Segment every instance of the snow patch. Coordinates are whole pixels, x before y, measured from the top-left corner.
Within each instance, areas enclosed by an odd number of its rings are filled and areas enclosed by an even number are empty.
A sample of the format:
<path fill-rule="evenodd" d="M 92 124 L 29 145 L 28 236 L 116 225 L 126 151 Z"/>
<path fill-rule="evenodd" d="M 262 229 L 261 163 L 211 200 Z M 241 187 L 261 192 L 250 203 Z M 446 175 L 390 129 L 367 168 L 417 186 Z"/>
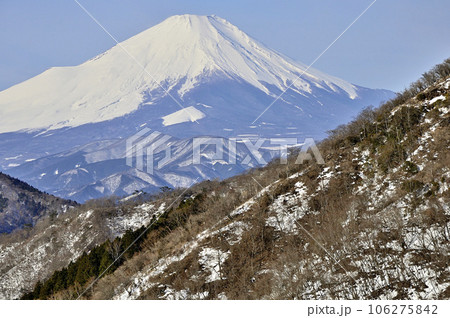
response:
<path fill-rule="evenodd" d="M 164 126 L 169 126 L 185 122 L 194 122 L 199 120 L 205 117 L 205 114 L 198 110 L 194 107 L 190 106 L 163 117 L 162 116 Z"/>
<path fill-rule="evenodd" d="M 441 95 L 442 96 L 438 96 L 429 101 L 429 105 L 431 105 L 437 102 L 438 101 L 442 101 L 446 100 L 446 97 Z"/>
<path fill-rule="evenodd" d="M 222 277 L 221 270 L 224 265 L 223 265 L 231 252 L 223 252 L 220 250 L 207 247 L 209 248 L 203 248 L 199 255 L 200 259 L 199 260 L 199 264 L 202 265 L 203 269 L 209 272 L 210 274 L 206 279 L 206 283 L 214 282 L 215 281 L 225 279 Z"/>

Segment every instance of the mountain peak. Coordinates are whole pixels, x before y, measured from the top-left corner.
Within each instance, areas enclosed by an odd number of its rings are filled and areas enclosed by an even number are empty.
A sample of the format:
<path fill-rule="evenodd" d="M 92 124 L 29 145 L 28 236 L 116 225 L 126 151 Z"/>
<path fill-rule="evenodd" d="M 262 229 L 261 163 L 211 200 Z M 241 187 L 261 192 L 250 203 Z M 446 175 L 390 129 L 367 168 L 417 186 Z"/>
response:
<path fill-rule="evenodd" d="M 216 15 L 206 15 L 186 14 L 179 15 L 174 15 L 167 18 L 159 24 L 177 24 L 191 26 L 202 24 L 209 24 L 214 21 L 218 23 L 231 24 L 227 20 Z"/>
<path fill-rule="evenodd" d="M 305 72 L 306 66 L 296 62 L 270 49 L 260 42 L 252 38 L 235 26 L 224 19 L 214 15 L 204 16 L 187 14 L 173 16 L 115 46 L 104 53 L 76 67 L 63 67 L 53 68 L 27 81 L 0 92 L 0 133 L 25 129 L 55 129 L 105 121 L 120 117 L 136 110 L 145 103 L 155 103 L 149 96 L 162 96 L 172 89 L 171 94 L 180 100 L 189 92 L 201 84 L 217 77 L 251 85 L 265 94 L 274 97 L 289 87 L 292 92 L 305 96 L 312 96 L 314 89 L 318 88 L 332 94 L 336 93 L 351 99 L 358 97 L 357 87 L 347 82 L 311 69 Z"/>
<path fill-rule="evenodd" d="M 187 35 L 192 36 L 195 34 L 202 36 L 210 37 L 213 36 L 212 39 L 216 41 L 219 31 L 225 31 L 226 28 L 238 30 L 244 34 L 243 32 L 226 20 L 215 15 L 201 15 L 185 14 L 183 15 L 176 15 L 169 17 L 158 24 L 148 29 L 137 35 L 145 35 L 149 36 L 155 33 L 164 34 L 165 41 L 179 41 L 181 35 Z M 192 38 L 186 38 L 183 40 L 192 40 Z"/>

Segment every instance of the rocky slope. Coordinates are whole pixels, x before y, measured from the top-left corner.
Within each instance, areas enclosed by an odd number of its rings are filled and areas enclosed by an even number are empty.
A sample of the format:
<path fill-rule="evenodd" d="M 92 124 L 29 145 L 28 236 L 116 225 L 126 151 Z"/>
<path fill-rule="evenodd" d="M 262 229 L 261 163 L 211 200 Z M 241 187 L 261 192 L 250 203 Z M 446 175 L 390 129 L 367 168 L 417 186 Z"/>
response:
<path fill-rule="evenodd" d="M 450 78 L 421 93 L 416 97 L 392 108 L 361 116 L 354 123 L 336 130 L 333 136 L 322 144 L 321 149 L 326 158 L 325 166 L 311 165 L 272 182 L 266 175 L 270 170 L 251 173 L 248 188 L 230 181 L 229 188 L 257 190 L 257 194 L 235 209 L 221 211 L 219 220 L 210 226 L 196 230 L 186 229 L 185 237 L 194 237 L 166 249 L 155 258 L 155 246 L 137 256 L 113 275 L 104 277 L 89 296 L 95 298 L 134 299 L 144 298 L 159 299 L 258 299 L 262 298 L 275 299 L 297 298 L 306 299 L 448 299 L 450 295 L 450 265 L 448 257 L 450 245 L 450 168 L 450 113 L 449 94 Z M 172 236 L 167 242 L 180 241 Z M 211 194 L 211 200 L 220 193 Z"/>

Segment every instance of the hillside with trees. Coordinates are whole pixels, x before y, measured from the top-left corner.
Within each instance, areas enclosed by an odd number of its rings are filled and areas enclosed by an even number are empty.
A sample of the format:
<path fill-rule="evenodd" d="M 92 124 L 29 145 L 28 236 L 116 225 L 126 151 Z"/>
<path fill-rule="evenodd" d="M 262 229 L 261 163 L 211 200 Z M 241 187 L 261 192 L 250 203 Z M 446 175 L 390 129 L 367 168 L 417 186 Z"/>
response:
<path fill-rule="evenodd" d="M 71 207 L 78 204 L 73 201 L 61 199 L 51 195 L 42 192 L 26 183 L 14 178 L 0 172 L 0 233 L 9 233 L 17 229 L 25 227 L 33 227 L 39 219 L 45 216 L 49 216 L 54 217 L 58 214 L 66 211 Z"/>
<path fill-rule="evenodd" d="M 329 137 L 318 145 L 326 164 L 309 160 L 297 165 L 297 157 L 305 155 L 293 150 L 286 165 L 276 160 L 266 166 L 223 181 L 216 180 L 202 182 L 188 189 L 178 189 L 153 196 L 124 201 L 115 199 L 92 201 L 65 216 L 57 218 L 53 226 L 58 233 L 78 233 L 73 242 L 77 243 L 76 253 L 52 268 L 33 274 L 33 280 L 15 285 L 16 291 L 0 286 L 3 295 L 14 295 L 25 299 L 450 299 L 449 259 L 450 237 L 450 58 L 428 72 L 394 99 L 377 108 L 367 108 L 354 120 L 329 132 Z M 55 257 L 55 244 L 69 244 L 60 235 L 50 239 L 37 229 L 28 236 L 28 243 L 43 251 L 47 258 Z M 0 241 L 0 257 L 5 254 L 8 245 Z M 1 275 L 10 274 L 13 268 L 0 268 Z"/>

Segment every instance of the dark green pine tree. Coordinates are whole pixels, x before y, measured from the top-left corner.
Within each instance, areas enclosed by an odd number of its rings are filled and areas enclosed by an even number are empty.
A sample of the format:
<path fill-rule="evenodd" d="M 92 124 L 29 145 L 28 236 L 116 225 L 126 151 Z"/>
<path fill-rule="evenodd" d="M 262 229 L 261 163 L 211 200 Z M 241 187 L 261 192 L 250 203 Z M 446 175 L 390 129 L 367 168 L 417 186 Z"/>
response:
<path fill-rule="evenodd" d="M 108 271 L 104 274 L 108 274 L 113 272 L 116 266 L 113 264 L 114 260 L 112 257 L 110 252 L 106 250 L 105 250 L 100 261 L 99 270 L 99 275 L 103 273 L 106 269 Z"/>

